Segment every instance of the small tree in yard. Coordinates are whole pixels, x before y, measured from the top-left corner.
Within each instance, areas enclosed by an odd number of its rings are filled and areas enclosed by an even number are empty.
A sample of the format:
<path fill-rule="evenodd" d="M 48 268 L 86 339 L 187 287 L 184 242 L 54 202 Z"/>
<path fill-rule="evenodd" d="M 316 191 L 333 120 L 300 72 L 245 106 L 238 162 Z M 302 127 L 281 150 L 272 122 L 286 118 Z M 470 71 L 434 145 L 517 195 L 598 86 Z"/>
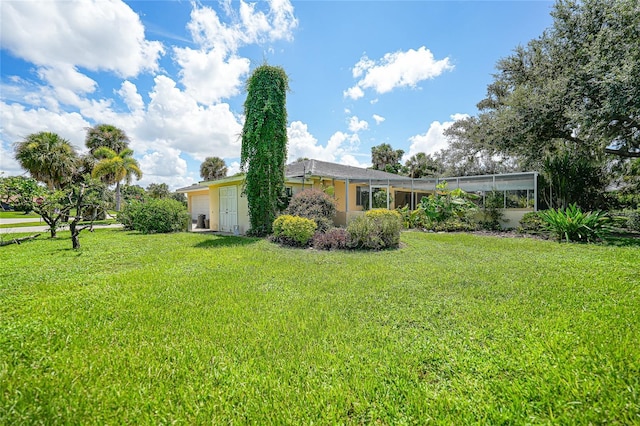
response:
<path fill-rule="evenodd" d="M 247 83 L 247 97 L 244 105 L 245 121 L 242 133 L 241 167 L 246 173 L 244 193 L 247 197 L 251 228 L 248 233 L 258 236 L 265 235 L 271 232 L 273 222 L 279 209 L 279 199 L 284 190 L 284 173 L 287 154 L 287 128 L 286 93 L 289 88 L 287 75 L 281 67 L 263 65 L 255 69 Z"/>
<path fill-rule="evenodd" d="M 106 191 L 104 185 L 97 181 L 88 179 L 83 182 L 69 186 L 66 190 L 50 191 L 37 199 L 34 207 L 34 211 L 41 216 L 44 221 L 48 225 L 51 238 L 56 238 L 58 229 L 66 223 L 71 213 L 74 208 L 76 214 L 69 224 L 72 237 L 73 249 L 80 249 L 79 234 L 82 230 L 92 227 L 95 214 L 91 219 L 89 224 L 83 227 L 78 227 L 79 223 L 83 217 L 83 212 L 89 208 L 96 213 L 101 209 L 105 209 L 105 200 L 104 195 Z"/>

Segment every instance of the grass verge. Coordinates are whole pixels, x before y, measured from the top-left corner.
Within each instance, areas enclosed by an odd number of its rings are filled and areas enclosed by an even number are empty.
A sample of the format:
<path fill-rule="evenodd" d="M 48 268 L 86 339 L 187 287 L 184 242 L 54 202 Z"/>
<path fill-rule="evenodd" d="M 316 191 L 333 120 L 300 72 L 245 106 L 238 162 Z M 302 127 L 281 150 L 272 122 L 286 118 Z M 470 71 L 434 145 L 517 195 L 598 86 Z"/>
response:
<path fill-rule="evenodd" d="M 72 251 L 63 231 L 59 240 L 42 239 L 0 248 L 0 424 L 41 423 L 155 424 L 159 423 L 394 424 L 494 424 L 498 423 L 631 424 L 640 422 L 640 283 L 637 247 L 560 244 L 548 241 L 443 234 L 403 233 L 401 250 L 382 252 L 323 252 L 282 248 L 263 240 L 201 234 L 141 235 L 112 229 L 82 235 L 83 250 Z"/>

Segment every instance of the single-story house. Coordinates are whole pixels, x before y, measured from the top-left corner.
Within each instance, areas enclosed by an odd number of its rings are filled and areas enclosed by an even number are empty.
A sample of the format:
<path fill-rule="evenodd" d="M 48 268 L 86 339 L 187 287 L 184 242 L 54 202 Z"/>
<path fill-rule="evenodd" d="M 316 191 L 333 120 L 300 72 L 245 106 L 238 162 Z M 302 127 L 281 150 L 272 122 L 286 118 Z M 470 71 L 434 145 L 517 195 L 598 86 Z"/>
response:
<path fill-rule="evenodd" d="M 289 195 L 293 195 L 305 189 L 316 188 L 332 193 L 336 201 L 337 214 L 333 222 L 338 226 L 345 226 L 353 216 L 359 215 L 370 206 L 374 204 L 374 193 L 384 190 L 387 207 L 391 209 L 407 205 L 412 209 L 420 202 L 421 198 L 434 192 L 438 184 L 446 180 L 449 189 L 458 188 L 484 196 L 486 192 L 497 191 L 504 193 L 505 219 L 504 227 L 515 227 L 520 219 L 526 212 L 536 210 L 537 190 L 537 172 L 531 172 L 481 176 L 414 179 L 381 171 L 350 166 L 315 160 L 305 160 L 287 165 L 285 172 L 285 186 Z M 240 175 L 211 181 L 206 181 L 176 190 L 187 195 L 189 213 L 194 221 L 201 215 L 205 215 L 210 230 L 243 234 L 250 228 L 247 199 L 242 193 L 245 176 Z"/>

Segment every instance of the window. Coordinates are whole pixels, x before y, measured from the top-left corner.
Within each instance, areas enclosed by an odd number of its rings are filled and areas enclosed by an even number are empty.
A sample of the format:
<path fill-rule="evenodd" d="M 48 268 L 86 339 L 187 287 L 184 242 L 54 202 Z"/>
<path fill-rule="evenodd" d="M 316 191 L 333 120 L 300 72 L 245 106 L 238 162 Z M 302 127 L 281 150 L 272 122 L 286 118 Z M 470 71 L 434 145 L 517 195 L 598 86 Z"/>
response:
<path fill-rule="evenodd" d="M 364 187 L 358 186 L 356 188 L 356 206 L 368 206 L 369 204 L 369 194 L 368 187 Z"/>

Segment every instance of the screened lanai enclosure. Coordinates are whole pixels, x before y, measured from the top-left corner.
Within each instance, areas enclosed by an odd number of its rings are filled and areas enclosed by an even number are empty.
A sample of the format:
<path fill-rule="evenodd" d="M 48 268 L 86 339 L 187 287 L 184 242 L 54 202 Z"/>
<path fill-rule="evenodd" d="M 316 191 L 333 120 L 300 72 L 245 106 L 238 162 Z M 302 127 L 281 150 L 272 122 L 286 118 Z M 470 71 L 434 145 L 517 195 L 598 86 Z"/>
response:
<path fill-rule="evenodd" d="M 386 208 L 396 208 L 406 206 L 413 210 L 418 206 L 422 198 L 428 196 L 438 190 L 439 185 L 445 183 L 448 190 L 459 188 L 466 192 L 478 195 L 477 202 L 482 208 L 488 196 L 502 198 L 505 219 L 515 225 L 524 214 L 529 211 L 537 211 L 537 172 L 516 173 L 475 176 L 412 179 L 405 177 L 398 177 L 383 179 L 347 179 L 346 189 L 351 191 L 355 185 L 355 193 L 356 205 L 366 210 L 369 206 L 380 207 L 385 207 L 384 199 L 386 196 Z M 383 190 L 381 206 L 380 197 L 375 194 Z M 347 200 L 353 195 L 347 194 Z"/>

